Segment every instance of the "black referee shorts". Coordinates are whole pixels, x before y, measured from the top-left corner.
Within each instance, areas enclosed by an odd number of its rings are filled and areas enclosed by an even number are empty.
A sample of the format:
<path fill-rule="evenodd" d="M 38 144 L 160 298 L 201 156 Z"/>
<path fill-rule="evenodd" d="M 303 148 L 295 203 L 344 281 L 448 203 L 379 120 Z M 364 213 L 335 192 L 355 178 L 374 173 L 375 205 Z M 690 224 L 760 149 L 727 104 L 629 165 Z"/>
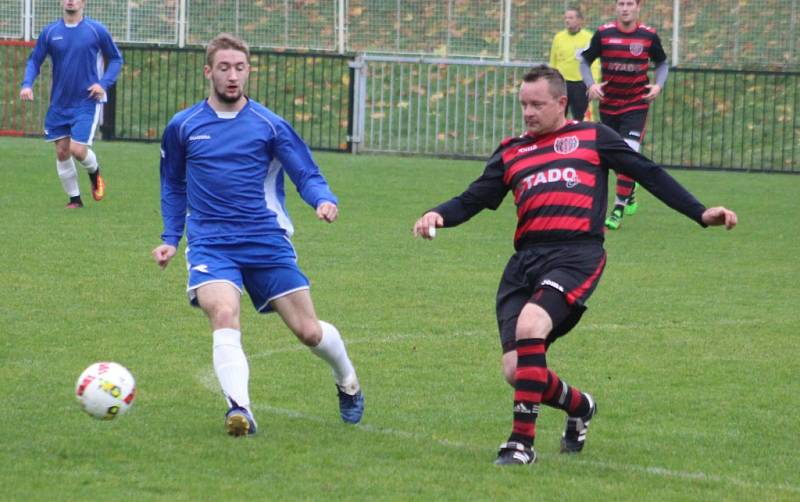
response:
<path fill-rule="evenodd" d="M 606 262 L 606 254 L 602 244 L 593 242 L 568 245 L 545 245 L 516 252 L 508 261 L 499 285 L 496 300 L 496 311 L 501 345 L 504 353 L 516 349 L 516 326 L 518 317 L 523 307 L 530 302 L 535 303 L 547 311 L 553 321 L 553 329 L 546 340 L 548 345 L 571 330 L 578 322 L 586 308 L 585 303 L 597 286 Z"/>

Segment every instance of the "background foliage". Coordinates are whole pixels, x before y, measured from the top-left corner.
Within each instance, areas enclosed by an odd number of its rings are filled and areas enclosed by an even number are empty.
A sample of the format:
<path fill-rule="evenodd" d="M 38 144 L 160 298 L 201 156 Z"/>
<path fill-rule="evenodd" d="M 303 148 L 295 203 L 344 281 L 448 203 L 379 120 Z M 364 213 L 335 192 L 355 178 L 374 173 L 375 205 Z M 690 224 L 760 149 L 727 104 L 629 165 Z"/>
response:
<path fill-rule="evenodd" d="M 509 31 L 505 30 L 505 0 L 445 0 L 434 2 L 426 0 L 232 0 L 195 0 L 187 2 L 185 43 L 203 45 L 221 30 L 240 34 L 255 47 L 360 53 L 405 54 L 498 59 L 504 56 L 504 38 L 508 37 L 509 58 L 518 61 L 547 61 L 553 35 L 563 28 L 563 9 L 571 4 L 581 7 L 590 30 L 614 18 L 614 0 L 582 0 L 574 2 L 563 0 L 511 0 Z M 642 21 L 658 29 L 669 55 L 682 65 L 694 67 L 800 69 L 800 4 L 795 0 L 722 0 L 714 2 L 701 2 L 686 0 L 651 0 L 642 4 Z M 87 13 L 107 24 L 117 39 L 124 42 L 177 44 L 180 16 L 178 0 L 98 0 L 87 3 Z M 0 37 L 22 38 L 23 0 L 0 0 Z M 60 3 L 52 0 L 33 0 L 33 30 L 36 35 L 45 25 L 60 16 Z M 672 49 L 677 4 L 677 55 Z M 344 20 L 344 33 L 339 30 L 340 10 Z M 345 41 L 343 48 L 339 44 L 340 34 Z"/>

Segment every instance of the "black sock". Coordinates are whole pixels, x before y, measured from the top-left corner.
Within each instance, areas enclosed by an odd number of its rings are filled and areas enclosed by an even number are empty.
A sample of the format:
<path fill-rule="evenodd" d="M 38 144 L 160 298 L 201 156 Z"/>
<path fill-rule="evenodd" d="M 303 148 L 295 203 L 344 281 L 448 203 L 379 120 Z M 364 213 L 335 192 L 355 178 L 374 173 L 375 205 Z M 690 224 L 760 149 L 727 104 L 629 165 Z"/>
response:
<path fill-rule="evenodd" d="M 88 174 L 90 178 L 93 187 L 96 187 L 98 174 L 100 173 L 100 169 L 99 166 L 95 172 L 89 172 Z"/>

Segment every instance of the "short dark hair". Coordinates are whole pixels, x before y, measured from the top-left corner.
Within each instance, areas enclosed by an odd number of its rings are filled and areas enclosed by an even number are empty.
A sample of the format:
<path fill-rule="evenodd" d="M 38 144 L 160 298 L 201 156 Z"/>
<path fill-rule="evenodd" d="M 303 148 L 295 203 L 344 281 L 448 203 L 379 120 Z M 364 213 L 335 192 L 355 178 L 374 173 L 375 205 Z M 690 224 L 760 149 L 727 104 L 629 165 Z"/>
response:
<path fill-rule="evenodd" d="M 232 34 L 223 32 L 216 36 L 208 45 L 206 49 L 207 64 L 209 67 L 213 66 L 213 60 L 216 53 L 220 50 L 228 50 L 230 49 L 240 51 L 245 54 L 248 61 L 250 57 L 250 53 L 248 45 L 241 39 Z"/>
<path fill-rule="evenodd" d="M 565 12 L 572 11 L 574 11 L 579 19 L 583 19 L 583 15 L 581 10 L 580 7 L 576 6 L 568 6 L 565 10 Z"/>
<path fill-rule="evenodd" d="M 566 96 L 566 83 L 560 72 L 556 69 L 544 64 L 531 68 L 523 77 L 523 82 L 530 83 L 543 79 L 548 82 L 550 91 L 552 96 L 557 98 L 561 96 Z"/>

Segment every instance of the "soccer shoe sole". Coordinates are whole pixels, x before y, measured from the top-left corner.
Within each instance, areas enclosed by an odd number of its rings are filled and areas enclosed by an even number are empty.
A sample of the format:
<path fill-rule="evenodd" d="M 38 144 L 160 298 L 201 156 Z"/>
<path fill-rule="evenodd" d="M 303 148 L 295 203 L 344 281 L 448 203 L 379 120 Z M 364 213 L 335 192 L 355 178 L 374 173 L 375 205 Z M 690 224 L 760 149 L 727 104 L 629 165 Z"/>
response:
<path fill-rule="evenodd" d="M 507 451 L 500 455 L 494 462 L 495 465 L 503 466 L 514 465 L 530 465 L 536 463 L 537 457 L 534 449 L 528 453 L 524 453 L 519 451 Z"/>
<path fill-rule="evenodd" d="M 245 436 L 250 433 L 250 423 L 244 415 L 238 414 L 233 414 L 226 419 L 225 426 L 228 434 L 235 437 Z"/>

